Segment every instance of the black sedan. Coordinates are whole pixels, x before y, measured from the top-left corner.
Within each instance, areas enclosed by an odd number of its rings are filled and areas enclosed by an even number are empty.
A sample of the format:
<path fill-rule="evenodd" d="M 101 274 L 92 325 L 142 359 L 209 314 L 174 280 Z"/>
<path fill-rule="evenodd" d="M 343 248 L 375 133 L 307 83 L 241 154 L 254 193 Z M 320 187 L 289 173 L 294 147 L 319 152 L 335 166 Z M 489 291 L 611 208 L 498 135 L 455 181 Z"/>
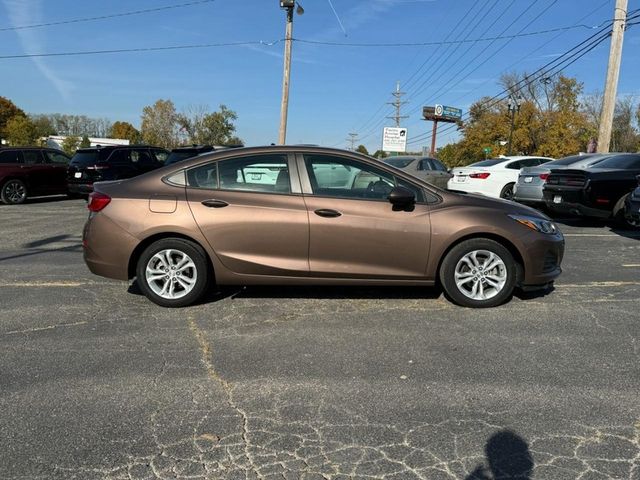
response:
<path fill-rule="evenodd" d="M 548 209 L 557 213 L 606 219 L 614 218 L 624 221 L 630 226 L 634 226 L 625 215 L 625 203 L 631 192 L 637 185 L 637 177 L 640 173 L 640 154 L 613 153 L 593 166 L 581 169 L 552 170 L 544 187 L 543 193 L 545 202 Z"/>

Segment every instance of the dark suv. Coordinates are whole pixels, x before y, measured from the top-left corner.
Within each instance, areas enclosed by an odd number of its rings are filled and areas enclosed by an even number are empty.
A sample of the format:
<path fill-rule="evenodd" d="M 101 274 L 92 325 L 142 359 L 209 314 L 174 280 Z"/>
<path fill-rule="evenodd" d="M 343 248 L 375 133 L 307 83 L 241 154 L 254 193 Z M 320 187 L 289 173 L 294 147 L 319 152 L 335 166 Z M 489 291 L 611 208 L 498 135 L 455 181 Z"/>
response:
<path fill-rule="evenodd" d="M 169 165 L 197 156 L 201 154 L 210 152 L 214 151 L 214 147 L 210 145 L 193 145 L 191 146 L 179 147 L 171 150 L 171 152 L 165 162 L 165 165 Z"/>
<path fill-rule="evenodd" d="M 93 183 L 99 181 L 117 180 L 130 178 L 162 167 L 169 154 L 167 150 L 161 148 L 141 145 L 132 146 L 108 146 L 79 149 L 71 160 L 67 173 L 67 178 L 69 193 L 77 195 L 87 195 L 93 191 Z"/>
<path fill-rule="evenodd" d="M 67 188 L 66 173 L 70 158 L 64 153 L 55 149 L 26 147 L 22 148 L 16 147 L 0 148 L 0 199 L 7 204 L 21 204 L 29 197 L 50 195 L 67 194 Z"/>

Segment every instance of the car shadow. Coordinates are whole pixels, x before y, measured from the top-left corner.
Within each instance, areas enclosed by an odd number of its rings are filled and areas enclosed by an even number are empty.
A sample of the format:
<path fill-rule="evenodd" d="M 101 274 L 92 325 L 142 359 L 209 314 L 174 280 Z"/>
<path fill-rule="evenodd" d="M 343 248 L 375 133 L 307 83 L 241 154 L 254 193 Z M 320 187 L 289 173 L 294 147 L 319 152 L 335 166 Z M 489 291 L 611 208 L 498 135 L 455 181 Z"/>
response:
<path fill-rule="evenodd" d="M 214 288 L 199 301 L 197 305 L 212 303 L 226 299 L 336 299 L 352 299 L 356 300 L 377 299 L 418 299 L 433 300 L 441 297 L 442 291 L 439 287 L 432 286 L 426 287 L 382 286 L 255 286 L 223 286 Z M 144 295 L 135 279 L 128 289 L 128 293 L 135 295 Z"/>
<path fill-rule="evenodd" d="M 521 437 L 512 431 L 508 430 L 502 430 L 492 435 L 488 440 L 485 446 L 486 464 L 479 464 L 464 480 L 513 480 L 517 479 L 522 480 L 530 480 L 533 469 L 535 464 L 527 442 Z"/>
<path fill-rule="evenodd" d="M 593 228 L 600 229 L 605 232 L 609 232 L 623 237 L 638 240 L 640 240 L 640 229 L 625 228 L 622 224 L 614 220 L 602 220 L 579 217 L 571 218 L 557 217 L 559 218 L 552 217 L 554 221 L 558 224 L 576 228 Z"/>

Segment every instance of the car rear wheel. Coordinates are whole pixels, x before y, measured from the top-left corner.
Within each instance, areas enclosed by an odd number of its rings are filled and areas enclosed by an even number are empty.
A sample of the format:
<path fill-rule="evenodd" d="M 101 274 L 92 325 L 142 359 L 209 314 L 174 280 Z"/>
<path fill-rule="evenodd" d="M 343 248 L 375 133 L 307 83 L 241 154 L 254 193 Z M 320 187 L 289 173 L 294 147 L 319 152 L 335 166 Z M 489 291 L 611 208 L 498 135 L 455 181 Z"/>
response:
<path fill-rule="evenodd" d="M 203 295 L 209 284 L 210 275 L 205 253 L 199 245 L 183 239 L 175 238 L 167 238 L 155 242 L 146 249 L 139 258 L 136 271 L 138 284 L 143 293 L 153 302 L 161 306 L 176 308 L 191 305 L 199 300 Z"/>
<path fill-rule="evenodd" d="M 512 200 L 514 195 L 514 189 L 515 183 L 510 183 L 506 185 L 505 185 L 501 191 L 500 195 L 500 199 L 501 198 L 509 200 Z"/>
<path fill-rule="evenodd" d="M 517 281 L 517 266 L 509 250 L 499 243 L 489 239 L 470 239 L 455 246 L 446 256 L 441 266 L 440 273 L 441 284 L 447 294 L 456 304 L 467 307 L 478 308 L 494 307 L 501 304 L 511 297 Z"/>
<path fill-rule="evenodd" d="M 20 180 L 16 179 L 12 179 L 5 182 L 0 191 L 0 197 L 2 201 L 6 204 L 15 205 L 24 203 L 27 197 L 27 188 L 24 182 Z"/>

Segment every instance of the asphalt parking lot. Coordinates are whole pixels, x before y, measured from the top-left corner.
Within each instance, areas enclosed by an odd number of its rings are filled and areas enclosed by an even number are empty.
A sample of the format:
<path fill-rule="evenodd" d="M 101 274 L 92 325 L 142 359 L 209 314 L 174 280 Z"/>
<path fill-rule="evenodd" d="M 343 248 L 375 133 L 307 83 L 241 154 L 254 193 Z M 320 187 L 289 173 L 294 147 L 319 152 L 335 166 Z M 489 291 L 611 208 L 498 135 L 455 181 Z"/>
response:
<path fill-rule="evenodd" d="M 212 295 L 208 303 L 181 310 L 166 310 L 152 304 L 126 283 L 104 280 L 89 273 L 82 260 L 80 234 L 87 210 L 82 200 L 33 201 L 18 207 L 0 206 L 0 478 L 121 479 L 173 478 L 312 479 L 374 478 L 397 479 L 640 479 L 640 234 L 587 223 L 560 224 L 568 239 L 563 273 L 552 293 L 519 297 L 498 309 L 475 311 L 452 306 L 436 289 L 408 288 L 245 288 Z"/>

